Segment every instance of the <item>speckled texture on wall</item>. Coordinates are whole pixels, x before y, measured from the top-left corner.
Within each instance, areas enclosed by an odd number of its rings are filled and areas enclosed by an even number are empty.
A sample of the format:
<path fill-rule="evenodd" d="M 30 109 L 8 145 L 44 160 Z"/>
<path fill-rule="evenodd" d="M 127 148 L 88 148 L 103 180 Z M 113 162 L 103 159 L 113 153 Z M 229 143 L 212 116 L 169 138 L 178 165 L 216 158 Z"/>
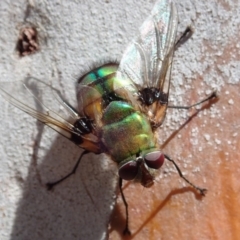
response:
<path fill-rule="evenodd" d="M 173 192 L 170 201 L 167 194 L 172 190 L 186 185 L 178 177 L 173 167 L 169 163 L 159 174 L 158 181 L 152 189 L 126 189 L 126 196 L 129 200 L 130 210 L 130 226 L 134 239 L 237 239 L 239 231 L 239 210 L 226 208 L 227 214 L 220 215 L 224 205 L 239 206 L 239 200 L 232 192 L 239 192 L 240 187 L 237 181 L 238 157 L 234 155 L 239 146 L 240 109 L 238 103 L 239 99 L 240 53 L 239 35 L 240 17 L 240 1 L 201 1 L 185 0 L 176 4 L 179 12 L 179 35 L 187 26 L 192 25 L 195 30 L 194 34 L 188 42 L 176 51 L 173 66 L 170 100 L 172 105 L 186 105 L 204 97 L 216 88 L 221 95 L 220 101 L 208 109 L 203 110 L 183 131 L 178 132 L 166 147 L 166 151 L 180 164 L 185 175 L 200 185 L 210 188 L 207 196 L 200 202 L 191 191 L 181 191 L 177 194 Z M 19 110 L 11 106 L 0 96 L 1 111 L 0 116 L 0 240 L 39 239 L 105 239 L 108 233 L 107 229 L 111 213 L 115 203 L 115 192 L 117 176 L 116 166 L 103 155 L 90 155 L 84 157 L 76 174 L 49 193 L 46 189 L 44 183 L 56 180 L 70 171 L 76 162 L 81 150 L 51 130 L 43 126 Z M 135 36 L 138 28 L 148 15 L 154 3 L 154 0 L 145 0 L 57 1 L 11 1 L 4 0 L 0 4 L 0 49 L 1 53 L 0 66 L 0 81 L 19 81 L 30 75 L 49 82 L 61 89 L 68 100 L 75 105 L 75 80 L 94 64 L 108 59 L 119 60 L 129 41 Z M 30 23 L 37 28 L 40 48 L 39 52 L 21 58 L 15 51 L 20 29 Z M 159 142 L 163 145 L 168 138 L 185 120 L 191 112 L 177 111 L 170 110 L 159 132 Z M 119 239 L 123 228 L 116 226 L 115 220 L 118 216 L 113 215 L 112 219 L 110 239 Z M 217 225 L 215 220 L 207 224 L 207 220 L 219 214 L 221 222 L 230 221 L 232 226 Z M 119 200 L 120 212 L 118 222 L 123 223 L 125 218 L 121 200 Z M 210 207 L 213 202 L 218 203 L 216 212 L 209 212 L 215 207 Z M 172 226 L 174 218 L 178 219 L 179 223 Z M 229 193 L 222 195 L 223 189 L 228 189 Z M 227 174 L 221 173 L 222 168 L 228 170 Z M 225 233 L 219 236 L 218 228 Z M 220 182 L 221 176 L 229 176 Z M 204 226 L 199 227 L 199 218 Z M 165 199 L 170 202 L 165 207 Z M 187 226 L 183 226 L 181 222 L 186 222 Z M 195 229 L 193 234 L 191 228 Z"/>

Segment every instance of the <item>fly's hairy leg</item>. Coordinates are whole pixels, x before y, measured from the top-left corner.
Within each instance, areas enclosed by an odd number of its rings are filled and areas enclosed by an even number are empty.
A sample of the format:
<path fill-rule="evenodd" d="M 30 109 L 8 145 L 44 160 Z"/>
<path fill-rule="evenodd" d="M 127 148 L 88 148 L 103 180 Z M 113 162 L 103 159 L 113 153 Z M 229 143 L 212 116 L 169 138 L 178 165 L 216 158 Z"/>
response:
<path fill-rule="evenodd" d="M 131 235 L 131 232 L 130 232 L 128 224 L 129 224 L 129 219 L 128 208 L 128 204 L 125 198 L 122 187 L 122 178 L 119 177 L 119 186 L 122 199 L 124 203 L 126 214 L 126 219 L 125 228 L 123 232 L 124 235 Z"/>
<path fill-rule="evenodd" d="M 176 50 L 189 39 L 190 39 L 193 34 L 194 31 L 192 27 L 188 26 L 182 34 L 178 39 L 176 42 L 174 47 L 175 49 Z M 189 109 L 198 105 L 200 105 L 200 104 L 213 99 L 218 98 L 217 92 L 215 91 L 209 95 L 209 96 L 202 100 L 194 104 L 187 106 L 174 106 L 168 105 L 168 108 L 183 109 Z"/>
<path fill-rule="evenodd" d="M 194 32 L 193 28 L 189 26 L 188 26 L 178 39 L 176 42 L 174 46 L 174 50 L 176 50 L 183 44 L 190 39 Z"/>
<path fill-rule="evenodd" d="M 191 108 L 201 104 L 205 102 L 209 101 L 213 99 L 217 99 L 218 97 L 217 92 L 215 91 L 213 92 L 209 95 L 209 96 L 202 100 L 194 104 L 187 106 L 173 106 L 169 105 L 168 108 L 182 109 L 186 109 L 187 110 Z"/>
<path fill-rule="evenodd" d="M 74 167 L 71 172 L 62 178 L 57 181 L 51 183 L 47 183 L 46 185 L 49 191 L 50 190 L 53 188 L 53 187 L 62 182 L 68 178 L 75 173 L 79 165 L 82 158 L 85 154 L 89 153 L 89 151 L 85 150 L 80 156 Z"/>
<path fill-rule="evenodd" d="M 189 184 L 198 191 L 199 191 L 199 193 L 203 196 L 205 196 L 205 194 L 207 191 L 207 189 L 201 188 L 197 186 L 192 183 L 186 178 L 183 175 L 180 169 L 173 159 L 172 159 L 167 155 L 164 154 L 165 158 L 169 161 L 173 163 L 173 164 L 177 170 L 180 177 L 182 178 Z"/>

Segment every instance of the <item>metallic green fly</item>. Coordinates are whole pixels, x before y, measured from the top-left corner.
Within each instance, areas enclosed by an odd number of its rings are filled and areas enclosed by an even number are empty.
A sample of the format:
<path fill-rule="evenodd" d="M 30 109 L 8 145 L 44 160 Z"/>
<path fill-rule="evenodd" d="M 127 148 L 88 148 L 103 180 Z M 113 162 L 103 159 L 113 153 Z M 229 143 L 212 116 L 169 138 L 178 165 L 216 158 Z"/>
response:
<path fill-rule="evenodd" d="M 77 96 L 78 106 L 77 110 L 67 103 L 58 91 L 47 84 L 32 78 L 19 83 L 1 85 L 0 93 L 12 104 L 55 130 L 73 142 L 84 150 L 71 173 L 58 181 L 46 185 L 50 188 L 67 178 L 75 172 L 83 155 L 92 152 L 96 154 L 105 153 L 118 164 L 119 184 L 120 190 L 126 209 L 126 224 L 124 232 L 130 234 L 128 227 L 128 212 L 127 203 L 122 190 L 122 180 L 134 180 L 139 182 L 146 188 L 153 186 L 155 175 L 166 159 L 172 162 L 176 168 L 180 176 L 204 196 L 205 190 L 194 185 L 183 176 L 179 168 L 173 160 L 161 151 L 154 136 L 156 130 L 163 122 L 168 106 L 168 100 L 173 53 L 177 46 L 189 33 L 189 28 L 177 42 L 176 33 L 178 21 L 175 5 L 169 0 L 158 0 L 155 5 L 150 15 L 142 25 L 137 36 L 125 51 L 120 63 L 110 62 L 96 68 L 79 78 L 77 86 Z M 63 116 L 47 107 L 42 99 L 37 98 L 32 90 L 33 86 L 42 91 L 44 95 L 56 98 L 68 115 Z M 188 107 L 181 107 L 187 109 L 217 96 L 213 93 L 211 96 L 198 103 Z"/>

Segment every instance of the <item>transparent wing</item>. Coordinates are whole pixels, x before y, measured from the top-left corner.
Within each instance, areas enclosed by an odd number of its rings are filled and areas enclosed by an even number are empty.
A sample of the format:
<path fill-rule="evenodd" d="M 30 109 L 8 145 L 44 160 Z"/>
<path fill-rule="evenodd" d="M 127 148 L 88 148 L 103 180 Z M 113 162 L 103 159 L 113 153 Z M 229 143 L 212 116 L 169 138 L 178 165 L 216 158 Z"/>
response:
<path fill-rule="evenodd" d="M 84 148 L 87 142 L 95 143 L 93 142 L 98 140 L 93 136 L 81 136 L 77 130 L 74 126 L 74 124 L 79 118 L 78 112 L 68 104 L 64 99 L 60 92 L 56 89 L 44 82 L 38 79 L 30 77 L 23 81 L 13 82 L 0 82 L 0 94 L 10 103 L 16 107 L 42 122 L 67 138 L 71 140 L 76 143 L 79 142 L 79 146 Z M 51 109 L 47 107 L 51 105 Z"/>
<path fill-rule="evenodd" d="M 164 95 L 166 100 L 163 107 L 161 103 L 156 103 L 145 107 L 145 111 L 154 122 L 161 122 L 167 106 L 167 100 L 169 91 L 171 68 L 178 20 L 177 19 L 177 11 L 171 0 L 159 0 L 155 5 L 149 17 L 145 21 L 139 30 L 139 34 L 127 48 L 121 60 L 118 72 L 118 77 L 124 79 L 126 78 L 131 80 L 136 85 L 140 93 L 142 89 L 151 88 L 157 89 L 159 93 Z"/>

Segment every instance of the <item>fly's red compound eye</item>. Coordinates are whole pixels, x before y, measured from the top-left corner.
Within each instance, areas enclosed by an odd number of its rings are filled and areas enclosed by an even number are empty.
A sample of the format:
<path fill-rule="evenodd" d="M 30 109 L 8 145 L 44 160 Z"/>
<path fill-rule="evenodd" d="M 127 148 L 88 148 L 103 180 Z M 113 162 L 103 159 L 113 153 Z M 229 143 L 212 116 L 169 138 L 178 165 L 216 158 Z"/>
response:
<path fill-rule="evenodd" d="M 164 161 L 164 154 L 161 153 L 161 151 L 155 151 L 153 152 L 147 153 L 144 157 L 145 163 L 146 163 L 148 167 L 155 169 L 158 169 L 163 165 Z"/>
<path fill-rule="evenodd" d="M 122 165 L 119 169 L 118 173 L 121 178 L 125 180 L 133 180 L 136 176 L 138 172 L 138 165 L 136 161 L 130 161 Z"/>

